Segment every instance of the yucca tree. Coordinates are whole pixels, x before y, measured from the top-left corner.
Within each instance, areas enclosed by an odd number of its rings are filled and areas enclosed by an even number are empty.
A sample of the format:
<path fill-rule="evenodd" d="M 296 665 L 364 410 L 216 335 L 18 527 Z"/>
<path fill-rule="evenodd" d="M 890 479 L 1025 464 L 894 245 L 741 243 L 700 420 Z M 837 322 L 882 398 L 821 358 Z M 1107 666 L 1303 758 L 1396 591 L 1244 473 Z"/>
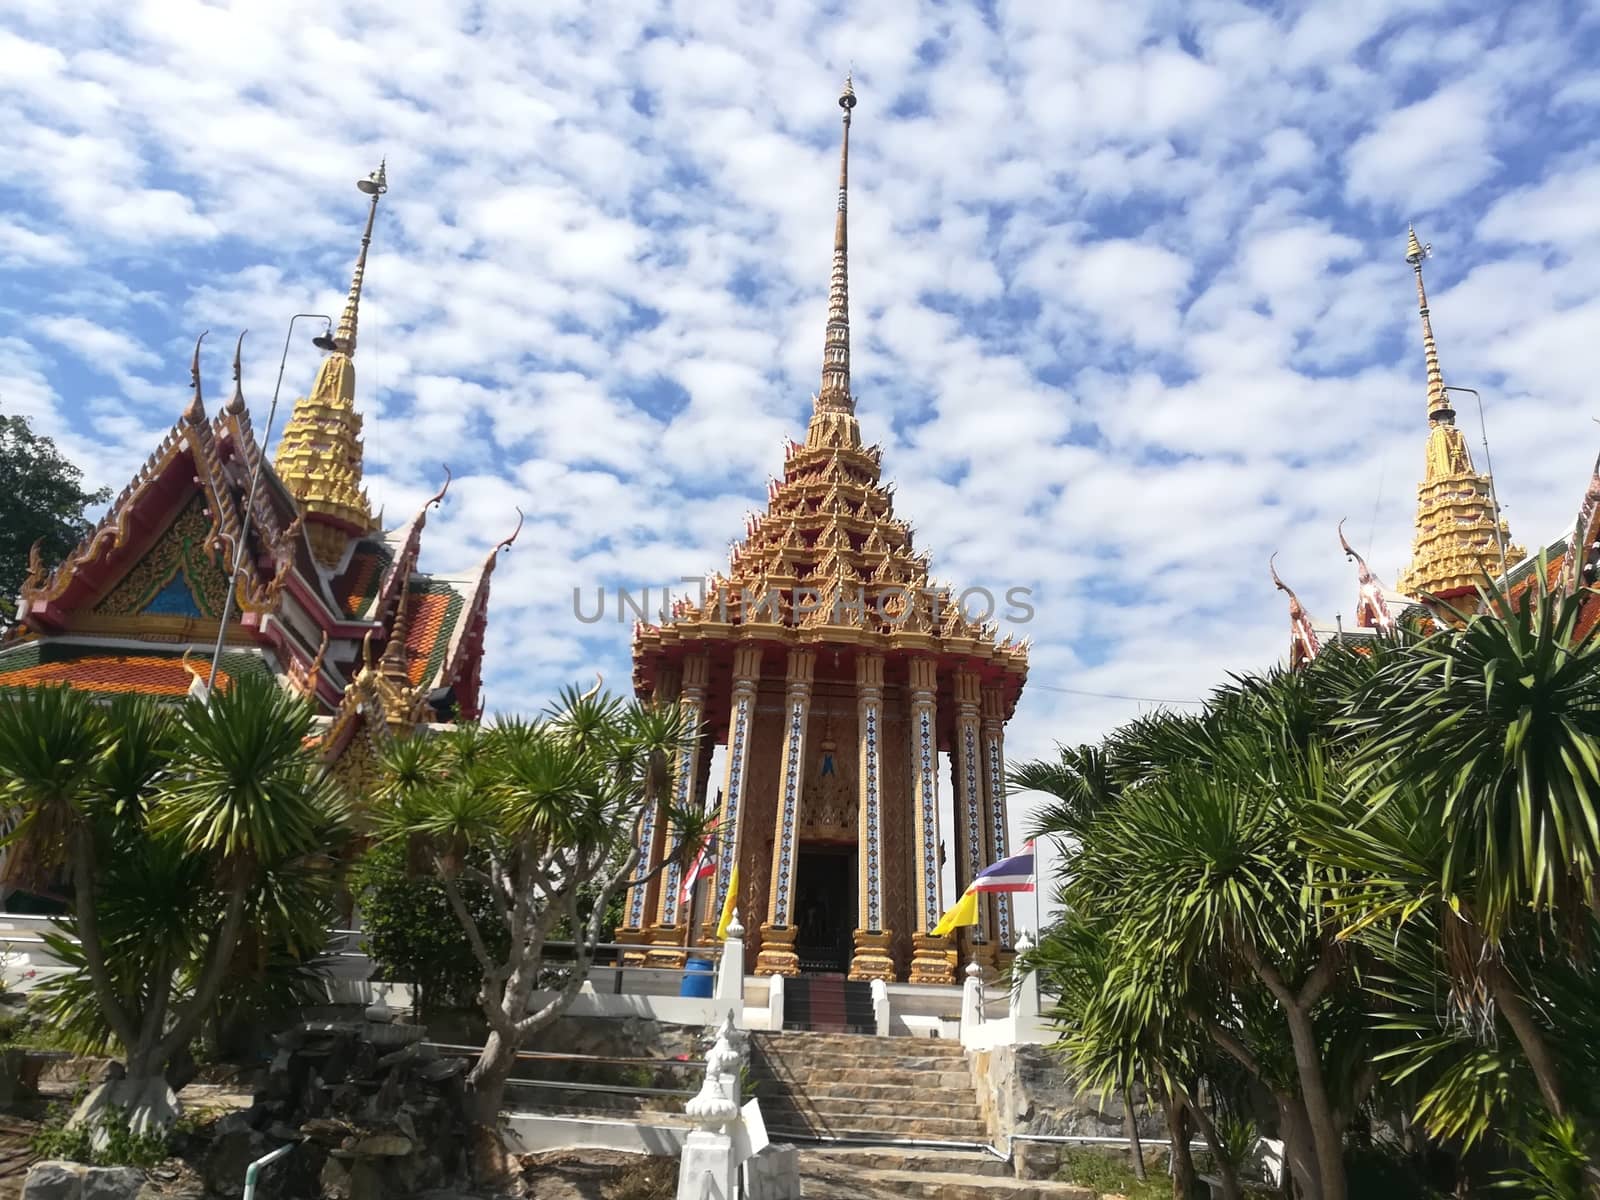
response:
<path fill-rule="evenodd" d="M 63 688 L 21 690 L 0 695 L 0 794 L 12 818 L 7 870 L 22 876 L 64 866 L 71 878 L 82 967 L 106 1030 L 124 1052 L 128 1081 L 107 1101 L 141 1106 L 155 1093 L 150 1087 L 187 1048 L 218 1001 L 242 934 L 271 907 L 290 906 L 269 885 L 285 871 L 326 868 L 326 853 L 342 824 L 343 806 L 306 743 L 311 710 L 269 680 L 244 678 L 204 702 L 192 699 L 173 710 L 144 697 L 126 697 L 104 707 L 82 693 Z M 127 978 L 133 962 L 140 963 L 139 978 Z"/>
<path fill-rule="evenodd" d="M 1573 1109 L 1542 1010 L 1546 1002 L 1534 980 L 1519 981 L 1504 952 L 1508 938 L 1531 923 L 1547 943 L 1577 949 L 1600 900 L 1600 640 L 1593 629 L 1579 632 L 1584 596 L 1562 597 L 1537 591 L 1529 602 L 1515 605 L 1490 588 L 1483 613 L 1429 638 L 1387 664 L 1349 708 L 1347 726 L 1362 743 L 1355 781 L 1372 813 L 1357 836 L 1329 841 L 1333 859 L 1354 868 L 1366 922 L 1404 922 L 1424 913 L 1437 922 L 1460 1006 L 1481 1011 L 1488 1004 L 1503 1017 L 1521 1048 L 1552 1118 L 1566 1118 Z M 1420 855 L 1405 830 L 1416 827 L 1438 832 L 1430 853 Z M 1407 816 L 1398 821 L 1383 818 L 1384 809 L 1403 802 Z"/>
<path fill-rule="evenodd" d="M 629 703 L 596 688 L 588 693 L 567 689 L 540 721 L 513 720 L 435 740 L 413 739 L 395 744 L 385 758 L 387 779 L 376 816 L 380 836 L 403 843 L 437 874 L 484 975 L 478 1002 L 488 1027 L 484 1048 L 468 1077 L 469 1111 L 475 1125 L 475 1170 L 486 1181 L 507 1171 L 497 1129 L 507 1081 L 523 1040 L 555 1020 L 578 993 L 587 975 L 609 901 L 638 878 L 640 848 L 631 840 L 641 812 L 655 806 L 679 839 L 668 858 L 700 842 L 704 818 L 669 805 L 670 764 L 689 731 L 679 707 Z M 488 888 L 501 928 L 498 939 L 486 936 L 462 895 L 464 879 Z M 546 945 L 562 929 L 570 929 L 575 951 L 556 973 L 545 966 Z M 504 955 L 491 952 L 491 942 L 507 946 Z"/>

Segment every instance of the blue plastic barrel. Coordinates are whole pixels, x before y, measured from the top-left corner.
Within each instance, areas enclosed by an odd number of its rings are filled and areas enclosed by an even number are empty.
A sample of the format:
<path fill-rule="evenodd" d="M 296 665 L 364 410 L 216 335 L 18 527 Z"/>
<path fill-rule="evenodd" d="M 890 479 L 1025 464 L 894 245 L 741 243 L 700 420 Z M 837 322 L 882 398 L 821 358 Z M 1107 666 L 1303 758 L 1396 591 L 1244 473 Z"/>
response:
<path fill-rule="evenodd" d="M 713 963 L 707 959 L 691 958 L 686 962 L 684 975 L 681 984 L 680 995 L 684 997 L 712 998 L 714 985 Z"/>

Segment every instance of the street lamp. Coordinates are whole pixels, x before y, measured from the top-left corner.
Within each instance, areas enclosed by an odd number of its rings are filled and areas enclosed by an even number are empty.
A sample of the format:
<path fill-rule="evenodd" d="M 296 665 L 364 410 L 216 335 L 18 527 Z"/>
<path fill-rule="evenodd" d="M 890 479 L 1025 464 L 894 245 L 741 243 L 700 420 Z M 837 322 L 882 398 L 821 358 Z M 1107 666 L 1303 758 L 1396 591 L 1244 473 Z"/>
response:
<path fill-rule="evenodd" d="M 1485 470 L 1488 477 L 1491 500 L 1494 508 L 1494 527 L 1500 558 L 1502 585 L 1505 584 L 1508 571 L 1507 554 L 1502 524 L 1501 511 L 1498 501 L 1495 482 L 1486 430 L 1481 394 L 1474 388 L 1460 386 L 1446 385 L 1443 390 L 1473 394 L 1480 419 L 1480 432 L 1484 452 Z"/>
<path fill-rule="evenodd" d="M 223 611 L 207 681 L 206 703 L 209 707 L 224 644 L 227 625 L 231 617 L 235 594 L 246 551 L 247 540 L 253 516 L 253 507 L 271 434 L 295 323 L 301 319 L 320 319 L 326 324 L 324 332 L 312 340 L 318 348 L 332 349 L 335 344 L 331 336 L 332 318 L 324 314 L 298 313 L 290 319 L 264 434 L 259 444 L 260 452 L 252 472 Z"/>

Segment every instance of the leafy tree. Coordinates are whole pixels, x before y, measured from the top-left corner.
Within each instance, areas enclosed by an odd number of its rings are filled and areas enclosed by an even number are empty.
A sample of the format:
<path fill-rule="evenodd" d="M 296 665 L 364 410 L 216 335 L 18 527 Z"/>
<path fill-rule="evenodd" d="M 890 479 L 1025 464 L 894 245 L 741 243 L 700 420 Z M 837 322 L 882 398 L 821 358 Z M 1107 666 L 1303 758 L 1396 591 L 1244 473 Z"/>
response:
<path fill-rule="evenodd" d="M 28 571 L 30 549 L 38 542 L 42 559 L 50 563 L 68 554 L 89 528 L 83 510 L 108 500 L 110 490 L 84 491 L 81 471 L 61 456 L 52 439 L 34 433 L 26 417 L 0 415 L 0 632 L 14 616 L 14 600 Z"/>
<path fill-rule="evenodd" d="M 311 710 L 269 680 L 246 677 L 214 695 L 209 705 L 193 698 L 175 710 L 143 697 L 124 697 L 104 707 L 82 692 L 59 687 L 0 693 L 0 797 L 13 816 L 6 870 L 24 879 L 65 865 L 71 877 L 79 977 L 51 997 L 64 1021 L 82 1038 L 120 1047 L 129 1077 L 123 1098 L 151 1096 L 150 1082 L 180 1067 L 207 1019 L 216 1019 L 220 999 L 258 988 L 274 952 L 304 958 L 317 952 L 325 941 L 330 849 L 342 833 L 344 809 L 307 745 Z"/>
<path fill-rule="evenodd" d="M 655 806 L 679 839 L 668 860 L 679 861 L 704 833 L 701 815 L 668 806 L 670 765 L 687 732 L 680 708 L 641 705 L 600 693 L 598 686 L 588 694 L 569 689 L 540 721 L 509 720 L 488 728 L 469 727 L 442 737 L 399 740 L 385 753 L 386 783 L 379 793 L 376 814 L 380 838 L 400 845 L 433 868 L 482 972 L 478 1003 L 489 1028 L 483 1050 L 467 1078 L 469 1115 L 475 1126 L 475 1169 L 484 1180 L 502 1179 L 508 1170 L 498 1128 L 506 1083 L 524 1039 L 554 1021 L 570 1004 L 584 982 L 613 899 L 633 881 L 640 856 L 632 835 L 643 812 Z M 567 930 L 574 945 L 572 959 L 546 963 L 547 946 Z M 484 888 L 494 909 L 488 921 L 468 901 L 468 887 Z"/>

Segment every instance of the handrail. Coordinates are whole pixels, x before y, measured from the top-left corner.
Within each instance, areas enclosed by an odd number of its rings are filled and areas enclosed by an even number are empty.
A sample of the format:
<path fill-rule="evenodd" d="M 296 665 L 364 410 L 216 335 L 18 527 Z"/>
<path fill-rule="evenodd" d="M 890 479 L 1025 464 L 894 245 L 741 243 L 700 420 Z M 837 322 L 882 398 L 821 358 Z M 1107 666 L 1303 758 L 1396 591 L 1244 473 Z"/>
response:
<path fill-rule="evenodd" d="M 695 1089 L 665 1089 L 616 1084 L 601 1084 L 573 1081 L 545 1080 L 532 1080 L 511 1078 L 506 1081 L 507 1086 L 542 1088 L 561 1091 L 576 1091 L 628 1095 L 642 1095 L 692 1097 L 697 1094 Z"/>
<path fill-rule="evenodd" d="M 539 1061 L 564 1061 L 616 1065 L 641 1065 L 704 1070 L 704 1060 L 651 1057 L 618 1057 L 538 1051 L 518 1050 L 515 1055 L 518 1060 Z M 463 1044 L 425 1042 L 429 1047 L 455 1055 L 477 1055 L 482 1053 L 483 1047 Z"/>

